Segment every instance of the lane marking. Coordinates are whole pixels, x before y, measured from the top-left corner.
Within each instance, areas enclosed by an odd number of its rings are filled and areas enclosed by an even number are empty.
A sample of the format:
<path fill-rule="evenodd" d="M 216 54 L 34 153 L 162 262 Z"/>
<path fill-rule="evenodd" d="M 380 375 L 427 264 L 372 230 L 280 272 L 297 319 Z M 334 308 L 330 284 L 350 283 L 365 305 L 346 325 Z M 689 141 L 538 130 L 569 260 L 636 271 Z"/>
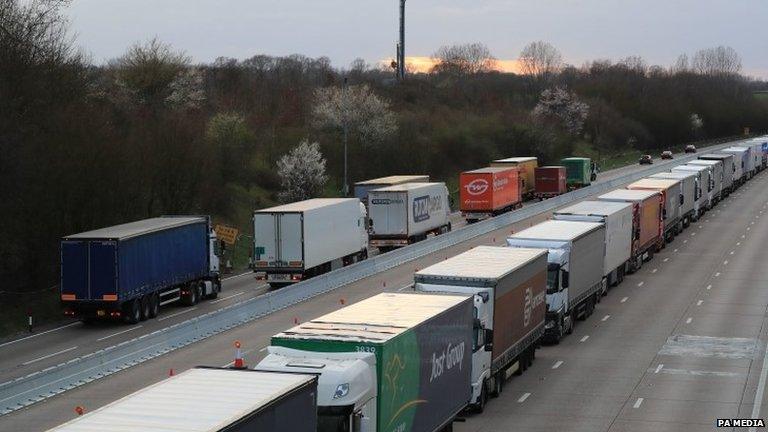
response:
<path fill-rule="evenodd" d="M 737 242 L 736 245 L 736 246 L 740 246 L 741 242 Z"/>
<path fill-rule="evenodd" d="M 730 254 L 730 255 L 734 255 L 735 251 L 731 251 Z"/>
<path fill-rule="evenodd" d="M 711 284 L 706 287 L 707 290 L 711 290 L 712 286 Z"/>
<path fill-rule="evenodd" d="M 674 251 L 674 253 L 678 252 L 678 249 L 674 249 L 673 253 Z"/>
<path fill-rule="evenodd" d="M 110 338 L 116 336 L 144 327 L 142 325 L 138 325 L 133 327 L 107 336 L 97 339 L 97 341 L 102 341 Z"/>
<path fill-rule="evenodd" d="M 267 350 L 268 348 L 268 346 L 266 346 L 262 348 L 259 351 L 259 352 L 263 352 Z"/>
<path fill-rule="evenodd" d="M 625 303 L 628 299 L 628 297 L 623 297 L 620 302 L 621 303 Z"/>
<path fill-rule="evenodd" d="M 525 393 L 518 399 L 518 403 L 522 403 L 532 394 L 530 393 Z"/>
<path fill-rule="evenodd" d="M 605 322 L 606 321 L 610 318 L 610 315 L 607 315 L 603 317 L 601 321 Z"/>
<path fill-rule="evenodd" d="M 402 291 L 412 287 L 412 285 L 410 284 L 405 286 L 404 286 L 398 289 L 398 292 L 402 292 Z"/>
<path fill-rule="evenodd" d="M 245 294 L 245 292 L 244 291 L 229 296 L 210 301 L 211 304 L 213 304 L 227 300 Z"/>
<path fill-rule="evenodd" d="M 26 340 L 40 336 L 46 334 L 77 325 L 82 323 L 79 321 L 77 321 L 72 323 L 68 324 L 49 330 L 22 338 L 0 344 L 0 348 L 9 345 Z"/>
<path fill-rule="evenodd" d="M 163 321 L 189 312 L 193 311 L 197 309 L 197 307 L 192 307 L 174 314 L 165 316 L 161 318 L 158 318 L 157 321 Z"/>
<path fill-rule="evenodd" d="M 664 257 L 663 262 L 668 262 L 669 260 L 668 256 L 667 258 L 665 258 Z"/>
<path fill-rule="evenodd" d="M 644 400 L 644 398 L 638 398 L 634 404 L 633 407 L 634 409 L 638 409 L 640 407 Z"/>
<path fill-rule="evenodd" d="M 244 276 L 253 274 L 253 272 L 247 272 L 241 274 L 227 277 L 221 280 L 224 281 L 230 280 L 232 279 L 239 278 Z"/>
<path fill-rule="evenodd" d="M 563 361 L 557 361 L 557 362 L 553 364 L 552 369 L 556 369 L 560 367 L 563 363 Z"/>
<path fill-rule="evenodd" d="M 75 346 L 50 354 L 22 363 L 24 366 L 43 360 L 50 358 L 54 356 L 58 355 L 74 350 L 78 348 L 79 347 Z"/>
<path fill-rule="evenodd" d="M 686 324 L 690 324 L 692 321 L 692 317 L 688 317 L 686 320 Z"/>
<path fill-rule="evenodd" d="M 654 373 L 658 374 L 662 369 L 664 365 L 663 364 L 659 364 L 655 370 Z"/>
<path fill-rule="evenodd" d="M 639 287 L 643 286 L 644 282 L 645 281 L 642 281 L 638 283 L 637 286 Z"/>
<path fill-rule="evenodd" d="M 659 270 L 655 268 L 653 269 L 652 269 L 651 273 L 655 273 Z"/>
<path fill-rule="evenodd" d="M 588 338 L 589 340 L 589 335 L 585 335 L 585 336 L 581 338 L 580 342 L 585 342 Z"/>
<path fill-rule="evenodd" d="M 689 240 L 685 239 L 684 238 L 683 243 L 687 243 L 687 241 Z"/>
<path fill-rule="evenodd" d="M 758 418 L 758 414 L 759 415 L 765 388 L 767 375 L 768 375 L 768 349 L 766 349 L 764 355 L 761 372 L 753 406 L 752 414 L 752 418 Z M 749 430 L 752 432 L 756 431 L 756 427 L 751 427 Z"/>
<path fill-rule="evenodd" d="M 691 236 L 695 236 L 696 234 L 697 233 L 693 232 L 692 231 Z"/>
<path fill-rule="evenodd" d="M 719 277 L 721 273 L 720 272 L 716 272 L 714 276 L 717 277 Z"/>
<path fill-rule="evenodd" d="M 697 306 L 701 306 L 703 302 L 703 300 L 698 300 L 697 302 Z"/>
<path fill-rule="evenodd" d="M 725 260 L 724 263 L 724 265 L 727 265 L 728 264 L 728 260 Z"/>

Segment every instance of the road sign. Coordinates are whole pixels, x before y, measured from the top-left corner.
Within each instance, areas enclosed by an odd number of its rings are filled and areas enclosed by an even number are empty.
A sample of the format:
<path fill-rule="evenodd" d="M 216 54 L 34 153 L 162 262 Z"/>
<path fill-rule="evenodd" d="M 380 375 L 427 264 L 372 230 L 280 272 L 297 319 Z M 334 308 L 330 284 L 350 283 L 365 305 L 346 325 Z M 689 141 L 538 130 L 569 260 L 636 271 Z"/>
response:
<path fill-rule="evenodd" d="M 218 238 L 224 242 L 230 245 L 234 245 L 236 241 L 239 232 L 237 228 L 227 226 L 218 224 L 213 228 Z"/>

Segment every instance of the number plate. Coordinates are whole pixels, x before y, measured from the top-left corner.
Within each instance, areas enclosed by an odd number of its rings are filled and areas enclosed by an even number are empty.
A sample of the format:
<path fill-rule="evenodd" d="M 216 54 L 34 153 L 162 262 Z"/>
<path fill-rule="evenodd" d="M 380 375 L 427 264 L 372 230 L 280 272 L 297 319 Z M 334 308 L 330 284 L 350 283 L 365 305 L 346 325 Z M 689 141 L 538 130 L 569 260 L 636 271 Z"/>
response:
<path fill-rule="evenodd" d="M 270 279 L 275 280 L 287 280 L 289 279 L 289 275 L 285 274 L 275 274 L 271 275 Z"/>

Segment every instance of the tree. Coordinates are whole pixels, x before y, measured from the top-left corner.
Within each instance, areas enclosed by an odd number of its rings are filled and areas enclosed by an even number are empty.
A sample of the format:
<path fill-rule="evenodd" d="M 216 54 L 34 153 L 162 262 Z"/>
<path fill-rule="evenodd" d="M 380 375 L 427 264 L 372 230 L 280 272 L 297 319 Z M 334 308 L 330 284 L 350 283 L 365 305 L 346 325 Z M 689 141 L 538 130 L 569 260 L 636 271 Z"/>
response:
<path fill-rule="evenodd" d="M 296 147 L 279 159 L 277 163 L 277 170 L 282 189 L 278 196 L 281 202 L 286 203 L 304 200 L 316 197 L 320 194 L 328 178 L 325 171 L 327 161 L 323 158 L 318 142 L 310 142 L 305 139 Z"/>
<path fill-rule="evenodd" d="M 518 59 L 523 73 L 534 77 L 538 79 L 547 78 L 557 73 L 563 67 L 563 61 L 561 53 L 554 46 L 547 42 L 541 41 L 537 41 L 529 44 L 522 50 Z"/>
<path fill-rule="evenodd" d="M 237 113 L 228 112 L 215 114 L 209 121 L 206 129 L 205 136 L 207 142 L 216 148 L 221 166 L 222 177 L 225 182 L 246 178 L 246 172 L 250 156 L 252 152 L 251 146 L 254 138 L 243 117 Z"/>
<path fill-rule="evenodd" d="M 185 68 L 179 72 L 175 78 L 169 85 L 170 94 L 165 99 L 166 103 L 171 106 L 182 109 L 199 109 L 207 98 L 203 86 L 204 79 L 202 72 L 199 68 Z"/>
<path fill-rule="evenodd" d="M 692 63 L 693 69 L 700 74 L 712 76 L 717 76 L 734 75 L 739 74 L 742 68 L 742 63 L 739 55 L 736 50 L 731 47 L 720 46 L 701 50 L 694 55 Z"/>
<path fill-rule="evenodd" d="M 589 113 L 589 105 L 579 100 L 575 94 L 568 91 L 564 88 L 559 87 L 552 89 L 547 89 L 542 92 L 538 103 L 531 114 L 537 121 L 556 120 L 571 134 L 576 135 L 580 133 L 583 127 Z"/>
<path fill-rule="evenodd" d="M 473 43 L 469 44 L 447 46 L 443 46 L 432 56 L 435 63 L 430 73 L 456 75 L 470 75 L 489 72 L 494 69 L 496 61 L 487 46 L 481 43 Z"/>
<path fill-rule="evenodd" d="M 674 74 L 690 72 L 690 68 L 689 59 L 687 54 L 683 53 L 678 56 L 675 63 L 671 68 L 670 72 Z"/>

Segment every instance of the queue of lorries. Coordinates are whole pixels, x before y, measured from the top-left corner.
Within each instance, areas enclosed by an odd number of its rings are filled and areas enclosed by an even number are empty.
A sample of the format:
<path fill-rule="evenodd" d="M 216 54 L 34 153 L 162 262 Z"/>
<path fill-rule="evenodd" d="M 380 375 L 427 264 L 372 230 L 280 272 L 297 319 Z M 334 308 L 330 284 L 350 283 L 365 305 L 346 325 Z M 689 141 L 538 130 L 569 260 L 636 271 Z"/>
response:
<path fill-rule="evenodd" d="M 572 332 L 577 321 L 587 319 L 610 288 L 621 283 L 625 275 L 637 271 L 680 232 L 767 165 L 768 141 L 764 137 L 747 146 L 727 148 L 613 191 L 553 212 L 552 219 L 509 235 L 506 247 L 480 246 L 415 272 L 412 292 L 383 293 L 300 324 L 273 336 L 265 358 L 252 369 L 196 368 L 142 390 L 52 430 L 63 432 L 106 430 L 118 426 L 121 431 L 168 430 L 230 431 L 407 432 L 450 431 L 455 419 L 467 410 L 482 412 L 489 398 L 500 395 L 508 379 L 527 370 L 543 342 L 555 344 Z M 308 241 L 329 242 L 326 233 L 337 224 L 350 225 L 356 238 L 345 251 L 350 260 L 363 258 L 364 233 L 369 226 L 364 209 L 357 203 L 335 221 L 313 221 L 316 205 L 306 202 L 256 212 L 254 219 L 265 217 L 274 249 L 288 248 L 291 234 L 307 240 L 293 260 L 308 260 L 313 247 Z M 62 244 L 63 267 L 65 242 L 69 255 L 86 254 L 95 246 L 97 267 L 103 242 L 116 251 L 120 263 L 123 250 L 146 250 L 130 244 L 137 227 L 67 237 Z M 416 211 L 410 191 L 436 184 L 420 182 L 415 186 L 378 188 L 367 191 L 368 208 L 378 205 L 373 200 L 401 200 L 401 211 Z M 196 285 L 209 295 L 202 259 Z M 201 229 L 200 243 L 210 244 L 210 231 Z M 499 172 L 485 169 L 481 178 L 495 179 Z M 118 264 L 115 278 L 129 278 Z M 72 245 L 93 238 L 88 246 L 80 249 Z M 178 294 L 188 300 L 190 288 Z"/>

